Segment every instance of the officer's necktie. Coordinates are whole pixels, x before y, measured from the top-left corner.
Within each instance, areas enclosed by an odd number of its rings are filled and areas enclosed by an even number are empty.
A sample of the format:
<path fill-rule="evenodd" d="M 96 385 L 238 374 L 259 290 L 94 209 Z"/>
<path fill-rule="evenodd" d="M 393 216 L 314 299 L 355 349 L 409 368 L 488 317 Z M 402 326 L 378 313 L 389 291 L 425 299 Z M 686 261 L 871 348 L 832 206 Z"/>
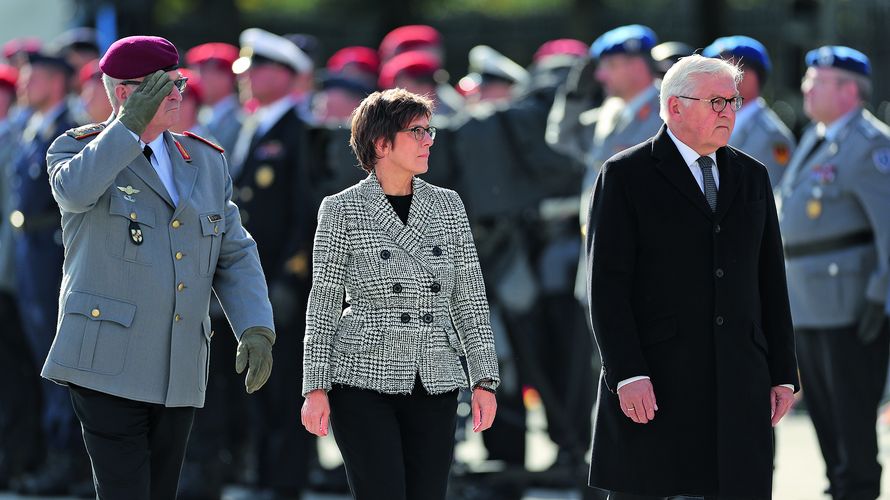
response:
<path fill-rule="evenodd" d="M 144 148 L 143 149 L 143 154 L 147 160 L 151 163 L 151 157 L 153 153 L 153 152 L 149 145 L 146 144 Z"/>
<path fill-rule="evenodd" d="M 707 156 L 703 156 L 697 159 L 697 165 L 701 168 L 703 176 L 704 192 L 705 197 L 712 211 L 716 211 L 717 201 L 717 186 L 713 175 L 712 168 L 714 164 L 713 160 Z"/>

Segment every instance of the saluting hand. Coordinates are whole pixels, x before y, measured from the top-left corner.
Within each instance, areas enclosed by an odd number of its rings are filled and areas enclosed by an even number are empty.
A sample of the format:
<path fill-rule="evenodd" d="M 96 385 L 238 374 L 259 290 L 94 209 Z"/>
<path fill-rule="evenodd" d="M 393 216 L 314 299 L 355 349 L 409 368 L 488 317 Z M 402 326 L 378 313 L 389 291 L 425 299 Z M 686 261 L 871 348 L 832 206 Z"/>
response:
<path fill-rule="evenodd" d="M 622 412 L 629 418 L 636 423 L 643 424 L 647 423 L 655 418 L 655 413 L 658 409 L 654 393 L 653 386 L 650 379 L 642 379 L 627 384 L 618 389 L 619 402 Z"/>
<path fill-rule="evenodd" d="M 171 92 L 174 83 L 164 71 L 159 70 L 144 78 L 133 93 L 128 96 L 121 107 L 119 120 L 130 130 L 138 135 L 142 134 L 155 115 L 161 103 Z"/>

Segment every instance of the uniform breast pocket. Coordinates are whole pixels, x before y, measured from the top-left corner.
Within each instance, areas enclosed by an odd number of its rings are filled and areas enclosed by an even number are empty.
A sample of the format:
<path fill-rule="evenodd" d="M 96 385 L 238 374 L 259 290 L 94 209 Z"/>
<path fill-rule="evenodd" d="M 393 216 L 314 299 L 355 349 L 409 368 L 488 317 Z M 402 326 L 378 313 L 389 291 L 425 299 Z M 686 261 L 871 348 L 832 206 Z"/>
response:
<path fill-rule="evenodd" d="M 109 375 L 115 375 L 121 372 L 126 358 L 131 335 L 129 328 L 135 318 L 136 305 L 122 301 L 89 293 L 72 291 L 66 298 L 59 332 L 53 352 L 53 360 L 59 364 L 83 370 Z"/>
<path fill-rule="evenodd" d="M 202 276 L 207 276 L 212 275 L 215 270 L 220 252 L 222 238 L 225 231 L 225 219 L 221 212 L 213 212 L 200 215 L 200 223 L 202 234 L 199 247 L 199 254 L 200 262 L 199 271 Z"/>
<path fill-rule="evenodd" d="M 157 221 L 155 212 L 152 208 L 139 203 L 129 201 L 117 196 L 111 196 L 109 203 L 109 217 L 106 240 L 109 253 L 113 256 L 129 262 L 145 265 L 152 265 L 152 250 L 157 240 L 154 230 Z"/>

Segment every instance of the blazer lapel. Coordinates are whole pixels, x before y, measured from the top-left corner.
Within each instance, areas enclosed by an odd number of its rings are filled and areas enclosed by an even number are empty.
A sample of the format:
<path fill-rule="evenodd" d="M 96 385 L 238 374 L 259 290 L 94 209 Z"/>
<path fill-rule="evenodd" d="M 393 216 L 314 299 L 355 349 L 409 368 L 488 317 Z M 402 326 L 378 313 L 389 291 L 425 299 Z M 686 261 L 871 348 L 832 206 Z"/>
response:
<path fill-rule="evenodd" d="M 163 184 L 154 168 L 149 161 L 143 154 L 139 154 L 130 164 L 128 167 L 167 203 L 170 207 L 176 209 L 173 201 Z"/>
<path fill-rule="evenodd" d="M 413 195 L 407 224 L 402 223 L 383 191 L 375 174 L 371 173 L 361 183 L 364 199 L 365 208 L 374 220 L 395 243 L 402 248 L 426 270 L 432 272 L 430 266 L 421 255 L 421 246 L 430 210 L 429 187 L 425 182 L 415 177 L 413 181 Z"/>
<path fill-rule="evenodd" d="M 177 141 L 175 140 L 169 132 L 165 132 L 165 142 L 171 161 L 173 177 L 176 188 L 179 195 L 179 202 L 173 216 L 177 216 L 190 198 L 195 185 L 197 174 L 197 167 L 191 164 L 191 157 L 187 150 Z"/>
<path fill-rule="evenodd" d="M 712 220 L 714 215 L 695 179 L 689 170 L 682 156 L 667 132 L 664 124 L 652 142 L 652 154 L 656 161 L 656 168 L 672 185 L 707 217 Z M 720 194 L 718 191 L 718 208 Z"/>
<path fill-rule="evenodd" d="M 740 174 L 739 169 L 742 168 L 735 160 L 736 153 L 728 147 L 723 147 L 718 149 L 716 155 L 719 174 L 719 184 L 717 201 L 716 222 L 721 221 L 729 209 L 740 186 Z"/>

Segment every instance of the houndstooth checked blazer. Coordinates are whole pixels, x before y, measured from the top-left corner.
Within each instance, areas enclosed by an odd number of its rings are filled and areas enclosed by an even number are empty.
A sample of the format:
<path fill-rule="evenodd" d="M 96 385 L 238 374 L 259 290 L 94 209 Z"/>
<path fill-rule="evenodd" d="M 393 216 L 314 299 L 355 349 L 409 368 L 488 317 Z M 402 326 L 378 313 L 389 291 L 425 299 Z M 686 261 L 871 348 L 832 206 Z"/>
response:
<path fill-rule="evenodd" d="M 498 368 L 482 274 L 464 206 L 457 193 L 414 178 L 412 203 L 406 225 L 400 220 L 382 190 L 375 173 L 340 193 L 325 198 L 320 207 L 313 251 L 313 281 L 308 303 L 303 365 L 303 395 L 315 389 L 329 390 L 336 383 L 388 393 L 410 393 L 418 373 L 425 389 L 432 395 L 470 386 L 459 356 L 466 356 L 470 377 L 474 384 L 484 378 L 499 383 Z M 344 292 L 349 306 L 343 311 Z"/>

